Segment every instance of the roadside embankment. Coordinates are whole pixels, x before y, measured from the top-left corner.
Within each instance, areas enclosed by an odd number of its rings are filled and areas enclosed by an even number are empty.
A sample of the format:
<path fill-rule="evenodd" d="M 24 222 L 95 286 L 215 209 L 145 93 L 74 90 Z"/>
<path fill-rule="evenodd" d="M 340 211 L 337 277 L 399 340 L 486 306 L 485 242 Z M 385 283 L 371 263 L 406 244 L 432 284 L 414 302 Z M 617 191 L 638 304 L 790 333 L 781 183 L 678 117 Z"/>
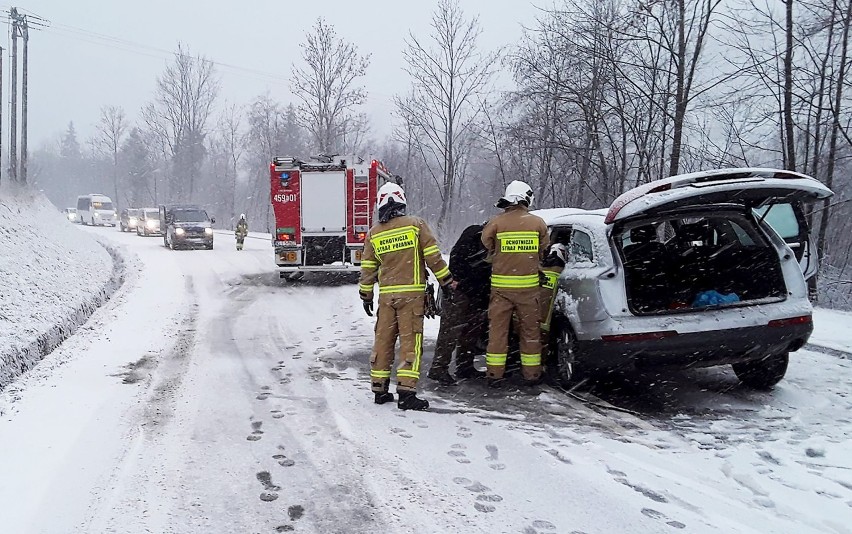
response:
<path fill-rule="evenodd" d="M 120 256 L 110 246 L 102 244 L 73 225 L 42 195 L 29 191 L 16 191 L 4 186 L 0 191 L 0 390 L 34 366 L 77 330 L 120 286 L 123 280 L 124 266 Z"/>

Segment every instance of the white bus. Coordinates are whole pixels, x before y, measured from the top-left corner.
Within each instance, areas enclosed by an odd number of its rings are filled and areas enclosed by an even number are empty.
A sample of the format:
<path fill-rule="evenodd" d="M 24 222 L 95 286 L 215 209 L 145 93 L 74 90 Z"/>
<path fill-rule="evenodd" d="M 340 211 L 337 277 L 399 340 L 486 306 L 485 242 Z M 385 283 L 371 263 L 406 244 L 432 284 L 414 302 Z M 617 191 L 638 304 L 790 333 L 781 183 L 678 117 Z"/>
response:
<path fill-rule="evenodd" d="M 77 207 L 77 216 L 79 221 L 84 225 L 108 225 L 115 227 L 117 223 L 116 212 L 112 201 L 108 196 L 97 194 L 78 196 Z"/>

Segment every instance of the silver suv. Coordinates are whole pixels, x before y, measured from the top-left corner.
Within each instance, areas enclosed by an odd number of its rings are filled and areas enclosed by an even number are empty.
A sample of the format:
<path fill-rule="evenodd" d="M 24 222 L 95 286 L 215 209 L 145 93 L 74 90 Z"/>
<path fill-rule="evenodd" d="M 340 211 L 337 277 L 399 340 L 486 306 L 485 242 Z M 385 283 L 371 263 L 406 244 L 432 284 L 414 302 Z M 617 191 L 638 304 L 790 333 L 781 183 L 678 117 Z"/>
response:
<path fill-rule="evenodd" d="M 755 388 L 770 388 L 785 376 L 789 354 L 805 345 L 812 331 L 812 311 L 805 279 L 817 271 L 817 262 L 801 205 L 831 196 L 832 192 L 818 181 L 801 174 L 770 169 L 729 169 L 676 176 L 646 184 L 621 195 L 608 210 L 549 209 L 536 211 L 550 227 L 551 240 L 569 246 L 569 260 L 561 276 L 555 305 L 553 346 L 549 366 L 565 386 L 579 369 L 661 366 L 696 367 L 730 364 L 741 381 Z"/>

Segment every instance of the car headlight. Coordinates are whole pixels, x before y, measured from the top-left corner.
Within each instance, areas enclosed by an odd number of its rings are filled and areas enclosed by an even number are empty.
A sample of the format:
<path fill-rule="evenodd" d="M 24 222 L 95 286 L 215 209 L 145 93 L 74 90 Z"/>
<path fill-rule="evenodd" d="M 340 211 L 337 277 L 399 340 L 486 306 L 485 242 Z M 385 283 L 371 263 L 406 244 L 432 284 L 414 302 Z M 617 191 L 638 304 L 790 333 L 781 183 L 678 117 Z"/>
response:
<path fill-rule="evenodd" d="M 182 228 L 176 228 L 175 230 L 175 234 L 178 235 L 183 235 L 185 234 L 185 230 Z"/>
<path fill-rule="evenodd" d="M 70 213 L 67 216 L 69 220 L 73 221 L 75 217 L 75 215 Z"/>
<path fill-rule="evenodd" d="M 148 228 L 155 228 L 157 224 L 157 221 L 152 219 L 153 220 L 148 220 L 146 224 Z"/>
<path fill-rule="evenodd" d="M 208 235 L 213 235 L 213 229 L 211 228 L 205 228 L 205 234 Z"/>

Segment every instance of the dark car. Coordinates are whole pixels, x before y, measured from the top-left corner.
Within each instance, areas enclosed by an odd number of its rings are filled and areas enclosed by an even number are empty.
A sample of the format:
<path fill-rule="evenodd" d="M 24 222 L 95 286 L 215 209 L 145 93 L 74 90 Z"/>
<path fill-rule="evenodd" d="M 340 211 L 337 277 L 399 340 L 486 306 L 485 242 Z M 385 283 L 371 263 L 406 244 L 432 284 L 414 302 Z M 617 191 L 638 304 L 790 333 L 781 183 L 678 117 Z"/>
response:
<path fill-rule="evenodd" d="M 163 233 L 165 246 L 173 250 L 180 248 L 200 248 L 213 249 L 213 232 L 212 225 L 216 219 L 211 219 L 202 207 L 195 205 L 172 205 L 170 206 L 160 206 L 159 210 L 160 220 L 160 228 Z"/>
<path fill-rule="evenodd" d="M 121 210 L 119 218 L 119 228 L 121 232 L 131 231 L 135 231 L 138 225 L 141 213 L 141 209 L 131 208 L 126 208 Z"/>

